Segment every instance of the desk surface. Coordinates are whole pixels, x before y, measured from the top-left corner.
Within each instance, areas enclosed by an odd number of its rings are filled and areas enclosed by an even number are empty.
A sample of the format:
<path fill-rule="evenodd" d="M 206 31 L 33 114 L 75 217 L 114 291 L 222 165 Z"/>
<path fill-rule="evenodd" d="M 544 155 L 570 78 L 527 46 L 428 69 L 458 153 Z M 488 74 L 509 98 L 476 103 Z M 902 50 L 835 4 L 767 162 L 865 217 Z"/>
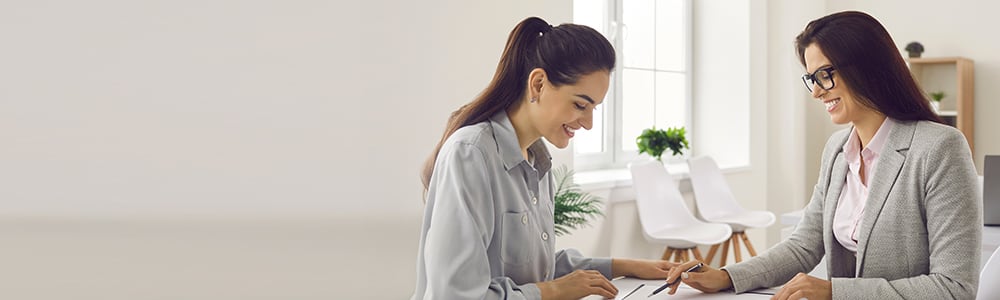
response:
<path fill-rule="evenodd" d="M 664 280 L 646 280 L 631 278 L 621 278 L 611 282 L 618 288 L 619 293 L 614 300 L 638 300 L 647 299 L 652 300 L 691 299 L 770 299 L 771 294 L 751 293 L 735 294 L 732 292 L 724 292 L 709 294 L 703 293 L 686 285 L 682 284 L 674 295 L 669 295 L 667 289 L 652 297 L 646 297 L 663 284 Z M 598 296 L 590 296 L 582 299 L 585 300 L 593 300 L 604 299 Z M 623 298 L 641 284 L 644 285 L 626 298 Z M 761 292 L 768 292 L 768 290 L 761 290 Z M 775 291 L 769 290 L 772 294 Z"/>

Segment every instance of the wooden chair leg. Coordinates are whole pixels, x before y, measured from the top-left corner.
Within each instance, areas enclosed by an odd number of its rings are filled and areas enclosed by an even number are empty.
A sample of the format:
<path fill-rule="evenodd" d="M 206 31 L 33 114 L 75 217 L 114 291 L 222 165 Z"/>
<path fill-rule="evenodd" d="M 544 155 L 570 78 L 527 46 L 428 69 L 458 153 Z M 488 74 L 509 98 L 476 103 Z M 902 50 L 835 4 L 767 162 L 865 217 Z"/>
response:
<path fill-rule="evenodd" d="M 732 242 L 735 258 L 735 262 L 739 263 L 740 262 L 742 261 L 741 256 L 741 251 L 739 245 L 739 236 L 737 236 L 741 233 L 734 233 L 732 237 Z"/>
<path fill-rule="evenodd" d="M 730 239 L 728 239 L 724 241 L 722 246 L 721 247 L 722 251 L 721 255 L 720 268 L 725 266 L 727 262 L 727 256 L 730 243 Z"/>
<path fill-rule="evenodd" d="M 682 254 L 684 250 L 679 249 L 675 249 L 675 255 L 674 253 L 675 258 L 675 262 L 677 262 L 681 263 L 685 261 L 682 256 Z"/>
<path fill-rule="evenodd" d="M 742 232 L 741 235 L 743 241 L 751 257 L 753 257 L 757 255 L 755 250 L 752 245 L 745 232 Z"/>
<path fill-rule="evenodd" d="M 704 262 L 704 260 L 697 246 L 695 246 L 692 250 L 693 253 L 695 258 L 696 259 Z"/>
<path fill-rule="evenodd" d="M 669 261 L 673 253 L 673 249 L 669 247 L 666 247 L 660 260 Z"/>
<path fill-rule="evenodd" d="M 715 255 L 715 254 L 719 247 L 722 243 L 720 243 L 711 246 L 705 261 L 703 261 L 707 264 L 711 265 L 711 263 Z"/>

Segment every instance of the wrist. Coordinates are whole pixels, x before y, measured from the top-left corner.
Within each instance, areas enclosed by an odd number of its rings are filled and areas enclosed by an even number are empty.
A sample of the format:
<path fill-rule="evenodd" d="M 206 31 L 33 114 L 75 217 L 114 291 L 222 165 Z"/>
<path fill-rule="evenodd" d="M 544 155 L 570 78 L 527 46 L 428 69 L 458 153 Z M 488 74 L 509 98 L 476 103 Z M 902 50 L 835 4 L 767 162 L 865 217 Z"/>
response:
<path fill-rule="evenodd" d="M 726 269 L 721 269 L 726 287 L 722 290 L 729 289 L 734 289 L 734 285 L 732 279 L 730 275 Z"/>
<path fill-rule="evenodd" d="M 618 277 L 620 276 L 635 277 L 631 265 L 632 261 L 627 259 L 611 258 L 611 270 L 612 278 Z"/>
<path fill-rule="evenodd" d="M 535 284 L 539 291 L 540 297 L 542 300 L 553 299 L 556 293 L 553 286 L 548 282 L 539 282 Z"/>

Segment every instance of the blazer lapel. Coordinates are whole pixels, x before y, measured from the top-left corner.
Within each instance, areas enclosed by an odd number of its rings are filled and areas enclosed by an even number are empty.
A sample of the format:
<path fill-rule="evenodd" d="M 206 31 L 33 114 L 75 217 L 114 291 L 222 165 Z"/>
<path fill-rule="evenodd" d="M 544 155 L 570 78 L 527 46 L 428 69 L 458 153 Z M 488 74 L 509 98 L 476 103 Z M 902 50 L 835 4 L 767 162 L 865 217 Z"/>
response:
<path fill-rule="evenodd" d="M 865 258 L 865 254 L 874 225 L 884 207 L 888 195 L 896 181 L 906 158 L 906 152 L 911 144 L 916 122 L 898 122 L 894 127 L 878 160 L 879 160 L 872 174 L 869 193 L 864 210 L 861 222 L 858 228 L 858 258 L 856 262 L 856 276 L 861 277 Z"/>
<path fill-rule="evenodd" d="M 829 187 L 824 202 L 824 238 L 825 250 L 828 256 L 829 254 L 828 269 L 829 274 L 833 277 L 846 277 L 855 272 L 851 269 L 854 265 L 846 265 L 841 262 L 847 262 L 846 258 L 834 257 L 846 252 L 850 253 L 840 247 L 833 234 L 833 222 L 840 196 L 846 181 L 846 175 L 849 170 L 842 146 L 838 151 L 830 167 L 831 171 Z"/>
<path fill-rule="evenodd" d="M 843 188 L 845 184 L 846 175 L 849 169 L 841 147 L 831 166 L 831 180 L 829 189 L 828 189 L 824 203 L 824 227 L 832 229 L 832 226 L 837 205 Z M 832 238 L 832 230 L 830 235 Z"/>

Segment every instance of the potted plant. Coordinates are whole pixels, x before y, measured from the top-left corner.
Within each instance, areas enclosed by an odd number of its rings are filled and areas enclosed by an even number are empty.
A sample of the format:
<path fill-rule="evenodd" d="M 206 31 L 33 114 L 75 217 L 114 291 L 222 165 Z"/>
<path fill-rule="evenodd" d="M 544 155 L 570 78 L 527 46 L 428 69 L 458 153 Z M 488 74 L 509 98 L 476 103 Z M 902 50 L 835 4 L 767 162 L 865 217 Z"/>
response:
<path fill-rule="evenodd" d="M 935 113 L 939 112 L 940 106 L 940 102 L 946 94 L 942 91 L 937 91 L 939 92 L 933 92 L 929 94 L 931 98 L 931 105 Z"/>
<path fill-rule="evenodd" d="M 661 156 L 666 149 L 670 149 L 673 155 L 677 155 L 681 154 L 683 150 L 689 148 L 688 143 L 685 136 L 686 132 L 684 127 L 669 128 L 665 130 L 657 129 L 654 126 L 644 130 L 642 134 L 636 139 L 640 154 L 647 153 L 659 161 L 662 161 Z"/>
<path fill-rule="evenodd" d="M 571 230 L 587 224 L 589 220 L 603 215 L 601 208 L 601 199 L 581 190 L 578 185 L 572 182 L 574 172 L 564 165 L 553 170 L 553 174 L 556 184 L 556 190 L 554 198 L 554 221 L 555 225 L 554 230 L 557 236 L 566 234 Z"/>
<path fill-rule="evenodd" d="M 918 42 L 915 41 L 910 43 L 904 48 L 908 52 L 908 56 L 911 58 L 918 58 L 920 57 L 922 52 L 924 52 L 924 47 Z"/>

